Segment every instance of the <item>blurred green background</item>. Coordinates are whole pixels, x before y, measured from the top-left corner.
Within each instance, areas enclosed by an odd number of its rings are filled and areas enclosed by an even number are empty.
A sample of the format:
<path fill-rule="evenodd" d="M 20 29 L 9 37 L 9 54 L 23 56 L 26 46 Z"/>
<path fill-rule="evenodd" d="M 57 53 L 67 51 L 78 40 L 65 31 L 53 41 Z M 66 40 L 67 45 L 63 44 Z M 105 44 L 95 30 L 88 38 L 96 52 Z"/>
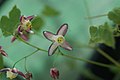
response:
<path fill-rule="evenodd" d="M 83 58 L 88 58 L 93 55 L 92 54 L 92 50 L 84 48 L 81 48 L 80 45 L 87 45 L 89 41 L 89 26 L 92 25 L 97 25 L 102 24 L 106 21 L 110 21 L 106 17 L 102 17 L 94 19 L 86 19 L 86 17 L 90 16 L 94 16 L 103 14 L 107 14 L 108 12 L 109 11 L 116 7 L 120 6 L 119 0 L 6 0 L 4 4 L 0 7 L 0 18 L 4 15 L 8 15 L 9 12 L 15 4 L 21 11 L 21 14 L 26 16 L 33 15 L 38 15 L 42 17 L 44 21 L 44 24 L 41 30 L 37 33 L 31 36 L 31 38 L 29 41 L 29 43 L 33 44 L 39 47 L 47 50 L 49 46 L 51 43 L 50 41 L 46 40 L 42 33 L 45 30 L 55 33 L 60 26 L 65 23 L 69 24 L 69 28 L 66 37 L 67 41 L 73 46 L 73 51 L 70 52 L 63 49 L 60 50 L 66 54 L 72 55 Z M 59 69 L 60 73 L 60 79 L 58 80 L 77 80 L 80 75 L 85 73 L 87 75 L 86 69 L 83 67 L 85 62 L 73 60 L 74 59 L 69 59 L 65 57 L 59 56 L 54 55 L 49 57 L 47 53 L 40 51 L 35 54 L 31 56 L 27 59 L 27 67 L 29 71 L 33 73 L 33 79 L 31 80 L 52 80 L 52 79 L 49 74 L 49 69 L 54 66 L 53 65 L 53 61 L 57 64 L 55 66 Z M 35 49 L 19 41 L 16 41 L 13 43 L 10 42 L 12 36 L 8 37 L 3 36 L 1 30 L 0 33 L 0 44 L 8 54 L 8 58 L 4 58 L 4 62 L 5 66 L 13 67 L 11 66 L 18 60 L 28 54 L 29 54 L 35 50 Z M 56 16 L 46 16 L 42 14 L 43 11 L 46 5 L 51 7 L 60 13 Z M 22 60 L 22 61 L 18 63 L 16 67 L 20 70 L 24 72 L 25 72 L 24 67 L 24 60 Z M 2 80 L 6 80 L 8 79 L 4 79 Z"/>

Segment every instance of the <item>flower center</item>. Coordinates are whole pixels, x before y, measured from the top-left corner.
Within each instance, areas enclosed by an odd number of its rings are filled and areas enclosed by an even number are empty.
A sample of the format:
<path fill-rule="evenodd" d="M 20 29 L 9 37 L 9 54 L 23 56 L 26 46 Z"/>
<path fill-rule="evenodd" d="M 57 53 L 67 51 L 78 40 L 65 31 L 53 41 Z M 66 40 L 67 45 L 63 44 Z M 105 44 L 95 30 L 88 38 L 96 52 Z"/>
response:
<path fill-rule="evenodd" d="M 61 36 L 57 38 L 57 42 L 59 43 L 63 43 L 64 42 L 64 38 L 65 37 Z"/>
<path fill-rule="evenodd" d="M 27 22 L 26 25 L 27 28 L 31 28 L 31 22 Z"/>
<path fill-rule="evenodd" d="M 22 24 L 24 25 L 22 25 L 25 30 L 27 30 L 27 29 L 32 27 L 31 22 L 28 20 L 27 20 Z"/>

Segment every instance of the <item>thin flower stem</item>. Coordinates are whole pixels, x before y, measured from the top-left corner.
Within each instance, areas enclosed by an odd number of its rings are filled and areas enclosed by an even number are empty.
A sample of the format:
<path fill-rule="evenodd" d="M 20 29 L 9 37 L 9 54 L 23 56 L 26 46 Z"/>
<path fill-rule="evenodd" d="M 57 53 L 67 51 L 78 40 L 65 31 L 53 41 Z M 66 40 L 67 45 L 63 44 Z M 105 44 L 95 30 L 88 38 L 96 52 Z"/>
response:
<path fill-rule="evenodd" d="M 107 16 L 107 14 L 103 14 L 101 15 L 94 16 L 90 17 L 87 17 L 87 19 L 95 19 L 101 17 Z"/>
<path fill-rule="evenodd" d="M 32 55 L 38 51 L 40 51 L 38 49 L 36 50 L 30 54 L 25 56 L 26 57 L 24 57 L 20 59 L 14 63 L 13 68 L 15 67 L 17 63 L 26 58 Z"/>
<path fill-rule="evenodd" d="M 85 59 L 81 58 L 74 57 L 69 55 L 64 54 L 61 52 L 60 52 L 62 56 L 76 60 L 82 61 L 92 64 L 97 65 L 103 67 L 110 68 L 112 66 L 110 65 L 109 65 L 97 62 Z"/>
<path fill-rule="evenodd" d="M 118 62 L 110 56 L 104 52 L 104 51 L 99 48 L 96 48 L 97 51 L 106 58 L 117 66 L 120 67 L 120 63 Z"/>
<path fill-rule="evenodd" d="M 94 47 L 86 45 L 82 46 L 85 47 L 93 49 L 99 52 L 99 54 L 100 54 L 110 61 L 117 66 L 120 67 L 120 63 L 115 60 L 115 59 L 110 56 L 105 52 L 99 48 L 98 47 Z"/>
<path fill-rule="evenodd" d="M 40 48 L 31 44 L 27 42 L 21 38 L 18 39 L 20 40 L 26 44 L 32 47 L 37 49 L 38 50 L 45 52 L 49 52 L 48 51 Z"/>
<path fill-rule="evenodd" d="M 27 61 L 26 63 L 27 59 L 25 56 L 25 63 L 24 67 L 26 72 L 28 72 L 27 67 Z"/>
<path fill-rule="evenodd" d="M 84 4 L 86 8 L 87 16 L 91 16 L 88 4 L 86 0 L 83 0 Z M 92 25 L 92 20 L 90 19 L 88 19 L 90 25 Z"/>
<path fill-rule="evenodd" d="M 120 67 L 120 64 L 110 56 L 108 55 L 106 55 L 108 54 L 103 51 L 97 48 L 91 47 L 90 46 L 88 47 L 96 50 L 102 55 L 113 63 L 117 66 Z M 92 64 L 100 65 L 99 66 L 107 67 L 108 65 L 101 63 L 93 61 L 80 58 L 78 58 L 67 55 L 63 54 L 65 55 L 62 55 L 73 59 L 84 61 Z M 36 49 L 44 52 L 48 52 L 48 51 L 40 48 L 29 43 L 20 38 L 19 38 L 21 41 L 28 45 L 34 47 L 32 48 L 36 48 Z"/>

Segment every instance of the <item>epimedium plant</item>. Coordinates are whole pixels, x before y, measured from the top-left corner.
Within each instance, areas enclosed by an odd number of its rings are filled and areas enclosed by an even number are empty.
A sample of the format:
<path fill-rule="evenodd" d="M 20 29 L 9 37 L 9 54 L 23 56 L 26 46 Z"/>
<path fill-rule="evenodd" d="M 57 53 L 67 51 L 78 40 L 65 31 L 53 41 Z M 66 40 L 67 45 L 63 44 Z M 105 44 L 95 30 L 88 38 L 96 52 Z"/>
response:
<path fill-rule="evenodd" d="M 21 71 L 15 68 L 16 64 L 22 60 L 25 59 L 25 63 L 28 57 L 34 54 L 40 50 L 41 51 L 47 52 L 49 56 L 53 55 L 58 48 L 58 50 L 56 53 L 62 56 L 76 60 L 84 61 L 98 66 L 110 68 L 114 66 L 114 67 L 118 68 L 120 67 L 120 63 L 103 51 L 97 46 L 99 45 L 97 44 L 102 43 L 106 45 L 115 49 L 115 39 L 113 38 L 120 36 L 120 31 L 119 24 L 120 26 L 120 21 L 119 16 L 120 18 L 119 12 L 120 14 L 120 8 L 116 8 L 111 11 L 107 14 L 108 18 L 113 21 L 113 22 L 116 26 L 114 27 L 110 26 L 106 21 L 104 24 L 97 26 L 90 26 L 90 28 L 89 28 L 91 39 L 90 37 L 89 43 L 90 45 L 85 46 L 96 50 L 107 59 L 113 63 L 113 65 L 112 66 L 107 64 L 97 62 L 86 59 L 81 58 L 72 56 L 70 54 L 66 54 L 61 51 L 58 46 L 70 51 L 73 49 L 67 41 L 66 42 L 65 35 L 68 29 L 68 24 L 63 24 L 58 30 L 56 34 L 54 34 L 48 31 L 43 31 L 43 35 L 49 40 L 53 42 L 52 43 L 49 48 L 48 50 L 43 49 L 29 43 L 29 41 L 28 41 L 31 34 L 31 33 L 34 34 L 39 31 L 44 24 L 44 20 L 39 16 L 31 15 L 33 16 L 27 16 L 21 15 L 21 12 L 15 5 L 12 10 L 9 12 L 9 16 L 2 16 L 0 22 L 0 27 L 2 31 L 3 35 L 3 36 L 7 37 L 12 35 L 11 42 L 14 42 L 16 39 L 36 49 L 36 50 L 29 54 L 30 55 L 25 56 L 14 63 L 13 67 L 11 68 L 2 68 L 0 71 L 1 73 L 5 72 L 7 74 L 7 78 L 8 78 L 12 79 L 17 77 L 17 75 L 19 75 L 23 77 L 24 79 L 29 80 L 32 78 L 32 72 L 29 72 L 25 66 L 26 73 L 24 73 Z M 58 15 L 59 13 L 53 9 L 48 6 L 46 6 L 44 12 L 43 10 L 44 15 L 49 16 L 53 16 L 53 14 Z M 50 70 L 50 76 L 55 80 L 59 78 L 59 71 L 54 65 Z M 0 52 L 3 56 L 9 56 L 9 53 L 7 54 L 4 49 L 3 50 L 1 45 L 0 48 Z M 26 64 L 25 65 L 26 67 Z"/>

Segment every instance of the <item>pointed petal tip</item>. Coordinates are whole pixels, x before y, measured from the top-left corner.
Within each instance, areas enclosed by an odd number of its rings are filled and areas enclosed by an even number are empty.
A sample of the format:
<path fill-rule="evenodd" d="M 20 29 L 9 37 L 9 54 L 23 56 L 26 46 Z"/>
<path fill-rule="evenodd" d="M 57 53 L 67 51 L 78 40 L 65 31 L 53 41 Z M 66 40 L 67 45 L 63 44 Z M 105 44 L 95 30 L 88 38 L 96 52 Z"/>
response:
<path fill-rule="evenodd" d="M 20 23 L 24 17 L 24 15 L 20 16 Z"/>
<path fill-rule="evenodd" d="M 71 51 L 74 49 L 71 47 L 67 48 Z"/>
<path fill-rule="evenodd" d="M 52 33 L 48 31 L 43 31 L 43 36 L 44 34 L 45 38 L 51 41 L 54 40 L 52 38 L 55 34 Z"/>
<path fill-rule="evenodd" d="M 67 26 L 69 25 L 66 23 L 65 22 L 62 26 L 66 25 Z"/>
<path fill-rule="evenodd" d="M 32 34 L 34 34 L 34 31 L 30 30 L 29 32 Z"/>
<path fill-rule="evenodd" d="M 62 47 L 65 49 L 69 51 L 72 51 L 73 50 L 72 47 Z"/>
<path fill-rule="evenodd" d="M 48 56 L 51 56 L 50 52 L 49 54 L 48 52 Z"/>
<path fill-rule="evenodd" d="M 64 23 L 66 24 L 64 24 L 58 29 L 57 34 L 58 35 L 63 35 L 64 36 L 67 32 L 68 28 L 68 24 Z"/>
<path fill-rule="evenodd" d="M 11 44 L 12 43 L 16 40 L 16 37 L 14 35 L 11 40 Z"/>
<path fill-rule="evenodd" d="M 26 17 L 26 19 L 31 21 L 35 16 L 33 15 Z"/>
<path fill-rule="evenodd" d="M 47 31 L 43 31 L 43 34 L 47 33 L 45 32 Z"/>

